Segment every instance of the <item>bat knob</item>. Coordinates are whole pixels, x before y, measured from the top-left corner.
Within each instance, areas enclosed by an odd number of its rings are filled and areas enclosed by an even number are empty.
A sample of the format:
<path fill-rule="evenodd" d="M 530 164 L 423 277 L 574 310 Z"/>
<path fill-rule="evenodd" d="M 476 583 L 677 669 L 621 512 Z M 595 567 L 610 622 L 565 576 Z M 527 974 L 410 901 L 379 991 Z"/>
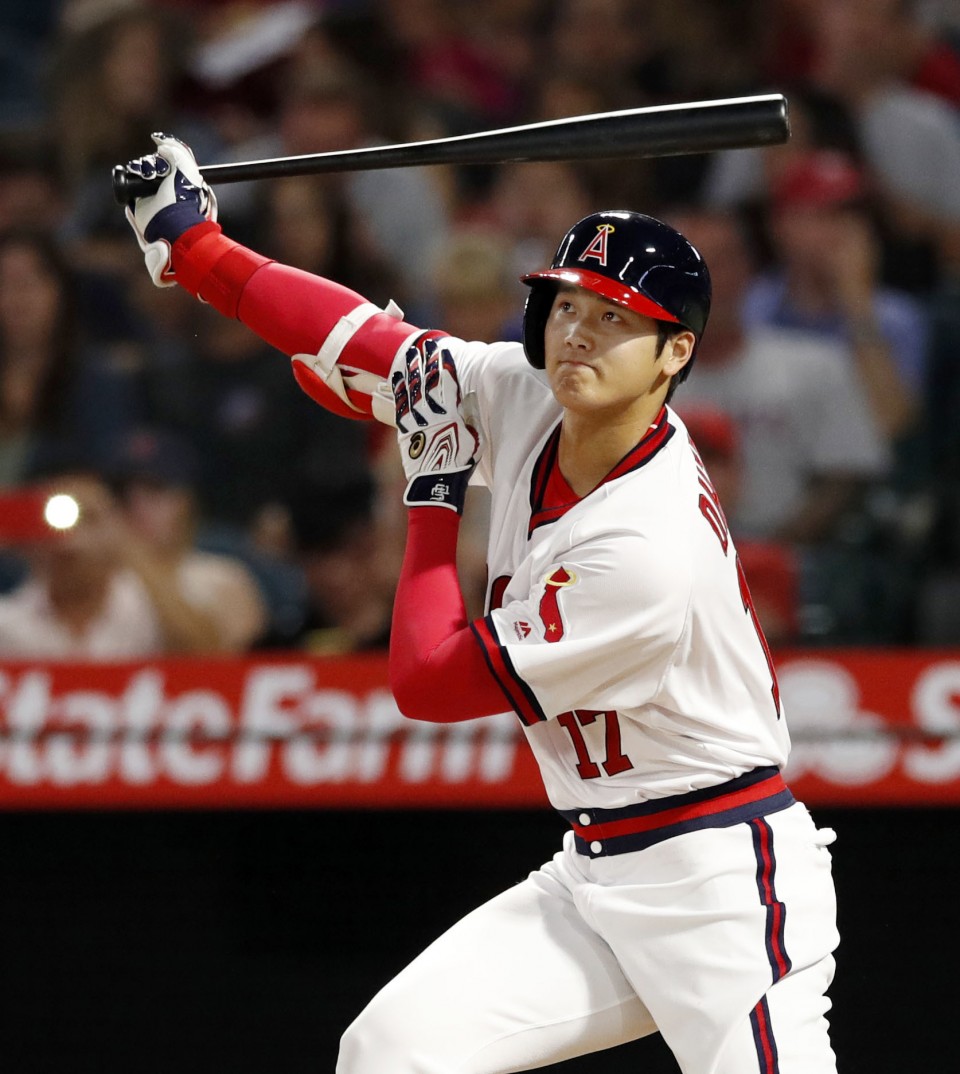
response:
<path fill-rule="evenodd" d="M 137 199 L 155 194 L 163 177 L 148 179 L 129 171 L 125 165 L 119 164 L 113 167 L 112 179 L 114 198 L 119 205 L 132 206 Z"/>

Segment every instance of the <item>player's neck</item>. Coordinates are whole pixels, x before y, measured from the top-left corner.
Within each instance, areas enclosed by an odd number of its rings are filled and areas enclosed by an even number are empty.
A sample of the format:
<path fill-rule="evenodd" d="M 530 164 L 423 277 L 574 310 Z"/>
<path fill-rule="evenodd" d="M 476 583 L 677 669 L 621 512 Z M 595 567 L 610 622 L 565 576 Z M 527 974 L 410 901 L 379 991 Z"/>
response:
<path fill-rule="evenodd" d="M 558 464 L 563 477 L 578 496 L 583 497 L 597 487 L 611 471 L 647 433 L 660 412 L 663 401 L 659 392 L 656 399 L 647 399 L 628 413 L 617 415 L 601 412 L 586 413 L 564 410 L 558 449 Z"/>

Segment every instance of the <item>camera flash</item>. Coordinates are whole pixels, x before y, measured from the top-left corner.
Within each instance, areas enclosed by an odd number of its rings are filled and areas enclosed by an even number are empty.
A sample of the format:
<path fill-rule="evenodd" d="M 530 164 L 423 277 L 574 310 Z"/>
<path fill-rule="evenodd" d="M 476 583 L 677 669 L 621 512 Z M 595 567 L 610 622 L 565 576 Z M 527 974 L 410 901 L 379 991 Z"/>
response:
<path fill-rule="evenodd" d="M 47 501 L 44 508 L 44 518 L 48 525 L 57 530 L 66 530 L 72 528 L 79 519 L 80 511 L 79 505 L 75 498 L 67 494 L 57 494 L 50 497 Z"/>

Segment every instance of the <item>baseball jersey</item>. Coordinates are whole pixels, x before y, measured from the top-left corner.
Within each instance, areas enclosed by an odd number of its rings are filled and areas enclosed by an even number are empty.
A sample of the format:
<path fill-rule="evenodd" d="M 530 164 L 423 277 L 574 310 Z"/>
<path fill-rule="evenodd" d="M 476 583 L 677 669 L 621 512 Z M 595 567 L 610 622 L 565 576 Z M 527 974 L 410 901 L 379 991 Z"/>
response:
<path fill-rule="evenodd" d="M 592 493 L 578 500 L 556 466 L 561 413 L 543 373 L 530 367 L 519 344 L 480 344 L 448 339 L 465 393 L 476 392 L 485 449 L 476 476 L 491 489 L 488 614 L 472 626 L 490 667 L 521 720 L 541 770 L 549 799 L 556 809 L 613 808 L 710 787 L 753 769 L 783 765 L 789 747 L 773 667 L 716 493 L 679 417 L 667 406 L 639 442 Z"/>
<path fill-rule="evenodd" d="M 307 394 L 339 413 L 368 416 L 393 356 L 427 337 L 442 338 L 455 359 L 464 392 L 476 394 L 485 449 L 475 476 L 491 489 L 488 614 L 472 626 L 493 675 L 523 722 L 552 804 L 559 809 L 611 809 L 708 789 L 742 775 L 748 781 L 785 763 L 789 743 L 773 670 L 720 504 L 679 417 L 666 406 L 640 441 L 591 494 L 578 499 L 564 482 L 556 462 L 561 412 L 544 374 L 530 366 L 519 343 L 468 343 L 406 324 L 395 309 L 380 311 L 340 285 L 274 264 L 222 237 L 216 224 L 199 224 L 173 246 L 178 281 L 229 316 L 237 316 L 272 345 L 294 357 L 294 373 Z M 351 396 L 335 388 L 342 372 L 350 377 Z"/>

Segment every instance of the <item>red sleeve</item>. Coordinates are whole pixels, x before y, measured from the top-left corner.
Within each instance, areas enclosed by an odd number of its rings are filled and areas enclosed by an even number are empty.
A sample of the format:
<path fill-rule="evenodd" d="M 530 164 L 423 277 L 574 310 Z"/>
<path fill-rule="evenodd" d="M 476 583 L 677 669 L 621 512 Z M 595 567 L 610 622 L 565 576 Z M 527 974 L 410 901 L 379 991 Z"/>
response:
<path fill-rule="evenodd" d="M 298 354 L 315 355 L 339 320 L 368 300 L 334 281 L 269 260 L 223 235 L 219 224 L 208 222 L 191 227 L 173 244 L 172 261 L 178 284 L 226 316 L 239 319 L 272 346 L 290 356 Z M 386 313 L 379 313 L 365 322 L 350 339 L 343 352 L 343 362 L 384 379 L 399 347 L 420 329 Z M 353 412 L 304 363 L 295 363 L 295 374 L 301 387 L 322 405 L 344 416 L 356 418 L 370 415 L 368 399 L 359 393 L 350 393 L 351 399 L 364 413 Z"/>
<path fill-rule="evenodd" d="M 454 511 L 428 506 L 409 510 L 407 542 L 394 605 L 390 647 L 390 684 L 400 711 L 411 718 L 434 722 L 454 722 L 508 711 L 513 707 L 488 668 L 483 652 L 469 625 L 456 569 L 456 553 L 460 519 Z"/>

